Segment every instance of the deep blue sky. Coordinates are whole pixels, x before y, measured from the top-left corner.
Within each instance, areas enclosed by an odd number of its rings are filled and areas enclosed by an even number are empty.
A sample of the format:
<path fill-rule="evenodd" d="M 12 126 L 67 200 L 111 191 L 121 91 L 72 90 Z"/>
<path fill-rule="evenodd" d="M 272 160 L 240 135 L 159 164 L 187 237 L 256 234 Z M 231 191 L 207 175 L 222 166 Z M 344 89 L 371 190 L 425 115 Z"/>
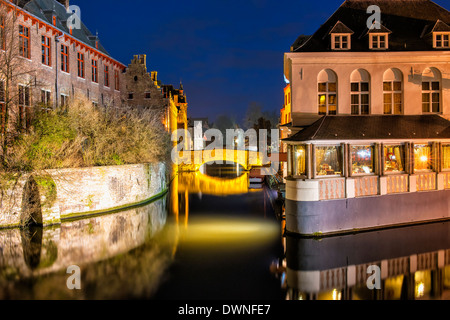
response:
<path fill-rule="evenodd" d="M 94 34 L 98 30 L 101 42 L 112 56 L 126 65 L 130 62 L 134 54 L 147 54 L 148 71 L 158 70 L 158 77 L 165 84 L 178 85 L 181 79 L 189 102 L 188 117 L 209 117 L 212 122 L 217 115 L 226 113 L 241 122 L 250 103 L 257 102 L 266 110 L 280 110 L 283 103 L 283 53 L 289 51 L 290 46 L 300 34 L 312 34 L 342 4 L 343 0 L 302 1 L 272 0 L 174 0 L 170 1 L 136 0 L 123 1 L 113 0 L 71 0 L 71 4 L 78 5 L 81 10 L 81 19 Z M 436 0 L 435 2 L 450 9 L 450 0 Z"/>

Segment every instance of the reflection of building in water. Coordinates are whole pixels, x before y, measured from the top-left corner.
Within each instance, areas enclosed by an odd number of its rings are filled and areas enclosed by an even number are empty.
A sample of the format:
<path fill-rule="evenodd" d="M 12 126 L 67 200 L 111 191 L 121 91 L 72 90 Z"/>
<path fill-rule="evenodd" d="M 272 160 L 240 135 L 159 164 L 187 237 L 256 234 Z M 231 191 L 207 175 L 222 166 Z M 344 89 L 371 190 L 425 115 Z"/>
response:
<path fill-rule="evenodd" d="M 75 265 L 82 267 L 124 254 L 143 245 L 148 239 L 156 237 L 165 227 L 167 219 L 166 197 L 147 205 L 118 213 L 95 217 L 64 223 L 59 226 L 44 228 L 34 228 L 26 230 L 14 229 L 0 230 L 0 298 L 8 294 L 13 286 L 12 279 L 20 279 L 33 278 L 59 272 L 65 272 L 68 266 Z"/>
<path fill-rule="evenodd" d="M 288 299 L 315 300 L 379 300 L 450 299 L 450 239 L 448 233 L 449 223 L 388 230 L 380 232 L 338 237 L 326 238 L 320 240 L 288 237 L 286 245 Z M 368 272 L 368 268 L 375 265 L 380 268 L 381 290 L 368 290 L 367 281 L 374 272 Z"/>

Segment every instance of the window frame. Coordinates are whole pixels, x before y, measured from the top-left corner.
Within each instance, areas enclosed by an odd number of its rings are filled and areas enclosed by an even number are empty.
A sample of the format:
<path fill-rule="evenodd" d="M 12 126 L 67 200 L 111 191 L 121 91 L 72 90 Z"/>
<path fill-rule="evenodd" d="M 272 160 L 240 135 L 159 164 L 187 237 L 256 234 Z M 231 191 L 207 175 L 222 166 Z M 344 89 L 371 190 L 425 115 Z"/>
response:
<path fill-rule="evenodd" d="M 442 86 L 441 81 L 422 81 L 422 113 L 425 114 L 438 114 L 442 113 L 442 92 L 441 90 Z M 436 94 L 440 95 L 439 96 L 439 102 L 435 102 L 433 100 L 433 96 Z M 433 104 L 438 103 L 438 111 L 433 111 Z M 433 89 L 433 84 L 435 84 L 436 83 L 440 84 L 439 85 L 439 89 Z M 424 96 L 428 94 L 429 101 L 424 101 Z M 425 111 L 424 106 L 424 104 L 428 104 L 428 111 Z M 428 89 L 424 89 L 424 84 L 428 82 Z"/>
<path fill-rule="evenodd" d="M 5 19 L 4 15 L 0 14 L 0 50 L 6 51 L 6 43 L 5 26 Z"/>
<path fill-rule="evenodd" d="M 414 169 L 414 173 L 424 173 L 433 172 L 433 165 L 432 161 L 433 155 L 433 148 L 431 143 L 416 143 L 418 144 L 414 144 L 413 153 L 414 162 L 414 166 L 413 171 Z M 429 164 L 429 169 L 417 169 L 416 166 L 417 166 L 416 157 L 415 153 L 418 146 L 425 146 L 429 148 L 429 157 L 427 160 L 427 161 Z"/>
<path fill-rule="evenodd" d="M 77 52 L 78 73 L 78 77 L 84 79 L 85 79 L 85 58 L 85 54 L 80 52 Z"/>
<path fill-rule="evenodd" d="M 69 70 L 70 65 L 69 52 L 69 46 L 62 44 L 61 45 L 61 71 L 68 73 L 70 73 L 70 68 Z"/>
<path fill-rule="evenodd" d="M 110 77 L 109 67 L 108 65 L 104 65 L 104 86 L 109 88 L 110 86 L 110 82 L 109 75 Z"/>
<path fill-rule="evenodd" d="M 447 147 L 450 148 L 450 143 L 442 143 L 440 154 L 441 156 L 441 160 L 440 158 L 441 164 L 442 172 L 450 172 L 450 156 L 449 159 L 446 159 L 444 149 L 445 148 Z M 446 167 L 445 163 L 448 163 L 448 166 Z M 449 153 L 450 155 L 450 152 Z"/>
<path fill-rule="evenodd" d="M 384 80 L 383 83 L 383 113 L 386 115 L 400 115 L 404 114 L 404 108 L 403 85 L 403 81 L 388 80 Z M 400 95 L 401 99 L 400 108 L 401 112 L 399 113 L 396 112 L 396 108 L 395 97 L 396 95 Z M 390 113 L 386 113 L 386 108 L 387 102 L 386 104 L 385 97 L 389 94 L 391 99 L 390 106 Z M 389 83 L 391 87 L 390 91 L 385 89 L 385 84 L 386 84 Z M 400 83 L 401 88 L 398 90 L 395 89 L 395 85 L 396 83 Z"/>
<path fill-rule="evenodd" d="M 51 51 L 52 53 L 51 46 L 51 41 L 50 37 L 43 35 L 41 37 L 42 58 L 42 64 L 51 67 L 52 65 L 52 58 Z"/>
<path fill-rule="evenodd" d="M 338 90 L 337 86 L 339 84 L 336 82 L 328 81 L 326 82 L 317 82 L 317 86 L 318 108 L 318 114 L 321 115 L 329 115 L 333 116 L 338 114 Z M 331 111 L 330 110 L 329 106 L 333 106 L 333 104 L 330 104 L 330 96 L 334 96 L 333 95 L 335 96 L 335 103 L 336 109 L 334 114 L 329 112 Z M 330 84 L 334 84 L 335 86 L 335 91 L 330 91 Z M 325 104 L 321 104 L 321 97 L 325 95 Z M 322 106 L 325 105 L 326 111 L 325 113 L 321 112 L 321 106 Z M 321 91 L 320 88 L 321 85 L 325 85 L 325 90 L 327 91 Z"/>
<path fill-rule="evenodd" d="M 19 55 L 24 58 L 29 59 L 31 59 L 31 52 L 30 33 L 30 28 L 27 27 L 22 24 L 19 24 Z"/>
<path fill-rule="evenodd" d="M 406 149 L 407 151 L 406 144 L 402 143 L 397 143 L 393 142 L 395 143 L 385 144 L 383 145 L 382 156 L 382 163 L 383 173 L 386 175 L 399 175 L 406 174 L 407 172 L 407 163 L 406 165 L 407 158 Z M 402 161 L 403 170 L 401 171 L 388 171 L 386 170 L 387 162 L 386 160 L 387 156 L 387 148 L 395 148 L 397 147 L 401 147 L 402 151 L 402 157 L 401 161 Z"/>
<path fill-rule="evenodd" d="M 357 144 L 353 145 L 353 144 L 349 146 L 349 151 L 348 149 L 351 167 L 349 168 L 350 174 L 353 178 L 354 175 L 355 177 L 360 176 L 368 176 L 377 175 L 376 170 L 377 165 L 376 162 L 376 148 L 375 144 Z M 371 172 L 367 173 L 366 172 L 362 173 L 357 173 L 353 172 L 353 164 L 354 162 L 352 157 L 353 153 L 353 148 L 357 148 L 360 147 L 370 147 L 371 149 L 371 159 L 372 165 Z"/>
<path fill-rule="evenodd" d="M 31 95 L 30 86 L 25 85 L 21 84 L 18 84 L 18 96 L 19 126 L 23 128 L 25 124 L 25 128 L 29 128 L 30 123 L 29 119 L 30 120 L 29 116 L 31 111 Z"/>
<path fill-rule="evenodd" d="M 433 48 L 438 49 L 450 49 L 450 32 L 434 32 L 433 35 Z M 438 37 L 441 37 L 440 41 L 439 39 L 438 41 Z M 438 46 L 438 42 L 440 43 Z M 446 37 L 447 39 L 443 38 Z"/>
<path fill-rule="evenodd" d="M 46 89 L 41 89 L 41 103 L 46 106 L 50 107 L 51 105 L 51 91 Z"/>
<path fill-rule="evenodd" d="M 351 50 L 351 34 L 349 33 L 334 33 L 332 34 L 331 35 L 331 44 L 332 50 L 342 51 L 346 51 Z M 347 39 L 346 44 L 347 42 L 347 47 L 345 48 L 343 48 L 344 38 L 345 38 Z M 339 41 L 336 41 L 336 39 L 339 39 Z M 338 43 L 338 47 L 337 45 Z"/>
<path fill-rule="evenodd" d="M 351 99 L 350 103 L 351 107 L 351 114 L 354 115 L 370 115 L 371 113 L 371 83 L 366 81 L 361 81 L 359 82 L 351 82 L 350 84 L 351 88 Z M 362 100 L 362 96 L 366 96 L 367 94 L 368 101 L 367 105 L 368 109 L 367 113 L 362 113 L 362 106 L 363 108 Z M 367 84 L 368 88 L 368 90 L 366 91 L 362 91 L 362 84 Z M 354 95 L 358 97 L 358 102 L 357 104 L 353 103 L 353 99 Z M 358 91 L 353 90 L 352 85 L 354 84 L 358 84 Z M 354 106 L 358 106 L 358 113 L 354 113 Z"/>
<path fill-rule="evenodd" d="M 97 84 L 99 83 L 98 70 L 98 60 L 94 59 L 91 59 L 92 73 L 92 82 Z"/>
<path fill-rule="evenodd" d="M 372 50 L 385 50 L 389 49 L 389 34 L 387 33 L 370 33 L 369 36 L 369 48 Z M 381 42 L 381 37 L 384 37 L 384 47 L 381 46 L 382 40 Z"/>
<path fill-rule="evenodd" d="M 313 161 L 313 170 L 312 170 L 314 177 L 314 179 L 331 178 L 341 177 L 343 176 L 344 168 L 345 167 L 343 153 L 344 153 L 344 149 L 342 145 L 338 144 L 319 144 L 313 146 L 315 155 Z M 338 162 L 340 165 L 340 173 L 331 175 L 320 175 L 318 170 L 317 163 L 317 152 L 318 148 L 336 148 Z"/>

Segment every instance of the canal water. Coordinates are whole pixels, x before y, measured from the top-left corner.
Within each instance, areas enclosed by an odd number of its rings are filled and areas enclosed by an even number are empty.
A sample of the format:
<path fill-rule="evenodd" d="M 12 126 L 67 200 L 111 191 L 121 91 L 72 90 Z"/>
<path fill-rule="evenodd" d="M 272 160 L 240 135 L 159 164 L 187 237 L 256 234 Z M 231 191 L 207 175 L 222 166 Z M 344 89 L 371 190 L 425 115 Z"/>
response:
<path fill-rule="evenodd" d="M 11 299 L 101 300 L 108 299 L 192 300 L 389 300 L 450 299 L 450 223 L 438 223 L 318 239 L 284 235 L 284 209 L 275 192 L 263 184 L 250 182 L 249 175 L 238 166 L 205 167 L 202 172 L 181 173 L 175 178 L 167 195 L 147 205 L 111 214 L 66 222 L 57 227 L 0 230 L 0 300 Z M 68 267 L 79 268 L 79 279 Z M 69 289 L 79 283 L 80 289 Z"/>

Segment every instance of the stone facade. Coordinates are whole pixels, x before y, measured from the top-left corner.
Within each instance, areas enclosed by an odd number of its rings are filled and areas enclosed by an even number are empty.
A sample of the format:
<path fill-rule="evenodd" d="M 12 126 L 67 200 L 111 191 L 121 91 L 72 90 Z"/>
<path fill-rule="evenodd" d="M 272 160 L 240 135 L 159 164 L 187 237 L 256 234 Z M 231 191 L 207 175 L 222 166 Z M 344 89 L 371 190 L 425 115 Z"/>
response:
<path fill-rule="evenodd" d="M 16 183 L 12 184 L 10 189 L 6 191 L 6 195 L 1 200 L 0 205 L 2 213 L 0 217 L 0 227 L 13 227 L 29 222 L 31 218 L 35 223 L 45 226 L 59 224 L 63 220 L 115 210 L 143 203 L 167 191 L 168 179 L 166 173 L 166 166 L 162 164 L 141 164 L 137 165 L 131 165 L 55 170 L 49 170 L 43 173 L 25 176 Z"/>

